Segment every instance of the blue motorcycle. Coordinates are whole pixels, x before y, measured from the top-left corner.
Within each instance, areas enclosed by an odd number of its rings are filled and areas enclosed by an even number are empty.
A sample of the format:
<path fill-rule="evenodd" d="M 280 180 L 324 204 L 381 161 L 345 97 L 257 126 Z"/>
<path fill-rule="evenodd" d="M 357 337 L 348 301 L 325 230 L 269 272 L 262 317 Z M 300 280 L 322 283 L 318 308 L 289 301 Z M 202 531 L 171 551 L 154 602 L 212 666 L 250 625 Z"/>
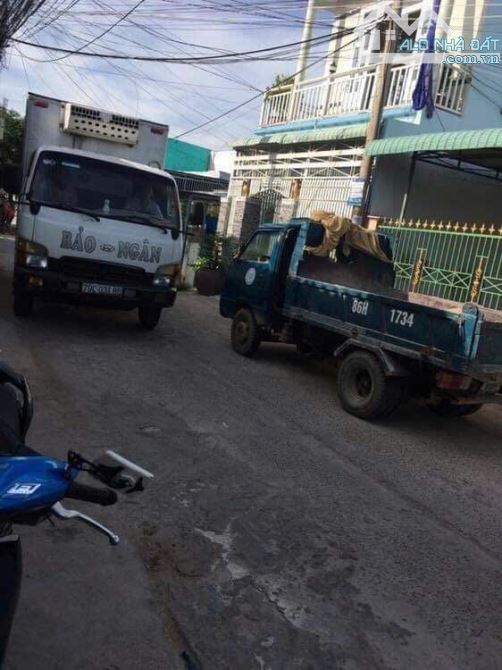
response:
<path fill-rule="evenodd" d="M 108 537 L 111 544 L 119 544 L 119 537 L 106 527 L 90 517 L 77 511 L 66 509 L 61 502 L 65 497 L 106 506 L 114 504 L 118 498 L 116 490 L 128 493 L 142 491 L 147 480 L 152 479 L 152 474 L 112 451 L 107 451 L 103 457 L 95 461 L 89 461 L 76 452 L 70 451 L 66 461 L 51 458 L 38 453 L 24 443 L 33 415 L 33 403 L 29 386 L 25 378 L 14 371 L 7 364 L 0 362 L 0 669 L 3 662 L 20 590 L 22 575 L 22 560 L 21 541 L 12 528 L 18 525 L 35 525 L 42 521 L 52 518 L 81 521 Z M 76 481 L 77 476 L 83 471 L 107 486 L 106 488 L 90 486 Z"/>

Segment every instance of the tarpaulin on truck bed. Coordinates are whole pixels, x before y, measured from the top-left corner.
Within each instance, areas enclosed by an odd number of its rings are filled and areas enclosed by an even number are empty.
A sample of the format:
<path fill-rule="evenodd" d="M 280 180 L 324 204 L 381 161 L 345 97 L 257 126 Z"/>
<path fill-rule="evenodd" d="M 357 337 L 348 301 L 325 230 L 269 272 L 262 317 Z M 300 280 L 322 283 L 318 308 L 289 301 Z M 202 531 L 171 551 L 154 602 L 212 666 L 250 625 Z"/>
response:
<path fill-rule="evenodd" d="M 321 210 L 316 210 L 311 213 L 311 219 L 323 225 L 325 229 L 324 241 L 317 247 L 306 247 L 306 251 L 316 256 L 328 256 L 341 245 L 341 251 L 347 254 L 352 248 L 386 263 L 392 263 L 392 256 L 388 242 L 385 237 L 375 231 L 369 231 L 358 225 L 352 223 L 350 219 Z"/>

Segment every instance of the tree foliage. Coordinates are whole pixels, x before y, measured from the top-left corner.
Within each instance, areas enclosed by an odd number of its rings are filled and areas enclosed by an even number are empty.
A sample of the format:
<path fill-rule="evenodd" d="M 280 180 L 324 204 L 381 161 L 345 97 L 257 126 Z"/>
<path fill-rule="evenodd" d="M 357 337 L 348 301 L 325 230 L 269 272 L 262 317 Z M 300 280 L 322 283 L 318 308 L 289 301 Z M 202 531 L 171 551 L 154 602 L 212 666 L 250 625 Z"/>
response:
<path fill-rule="evenodd" d="M 0 141 L 0 173 L 2 181 L 0 187 L 4 188 L 9 192 L 19 192 L 20 188 L 24 123 L 24 119 L 16 112 L 12 110 L 7 110 L 4 115 L 5 122 L 4 135 L 3 140 Z"/>
<path fill-rule="evenodd" d="M 269 89 L 277 88 L 278 87 L 287 85 L 293 83 L 293 76 L 289 75 L 281 74 L 277 74 Z"/>
<path fill-rule="evenodd" d="M 4 115 L 5 121 L 4 137 L 0 142 L 0 159 L 3 165 L 10 164 L 20 164 L 22 155 L 22 147 L 24 124 L 24 119 L 18 113 L 13 110 L 7 110 Z"/>

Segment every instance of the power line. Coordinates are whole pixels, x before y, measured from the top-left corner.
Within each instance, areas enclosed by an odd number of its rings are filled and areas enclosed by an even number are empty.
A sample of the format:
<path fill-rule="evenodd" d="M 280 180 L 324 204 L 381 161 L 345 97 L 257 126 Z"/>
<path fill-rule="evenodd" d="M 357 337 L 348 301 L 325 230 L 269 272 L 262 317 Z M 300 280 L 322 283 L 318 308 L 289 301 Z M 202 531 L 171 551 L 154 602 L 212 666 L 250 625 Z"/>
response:
<path fill-rule="evenodd" d="M 106 29 L 101 33 L 71 53 L 68 53 L 58 58 L 50 59 L 52 60 L 48 62 L 55 62 L 66 59 L 72 55 L 79 54 L 83 54 L 83 49 L 88 47 L 95 43 L 103 37 L 110 32 L 118 25 L 125 20 L 141 5 L 146 1 L 144 0 L 139 0 L 134 6 L 119 18 L 116 22 L 112 24 Z M 18 39 L 13 41 L 19 41 Z"/>
<path fill-rule="evenodd" d="M 233 62 L 237 59 L 242 59 L 246 56 L 254 56 L 260 54 L 269 54 L 274 51 L 278 51 L 309 43 L 322 43 L 330 40 L 335 36 L 331 33 L 322 36 L 261 49 L 238 52 L 223 55 L 219 54 L 208 56 L 198 56 L 182 58 L 174 57 L 155 57 L 136 55 L 101 53 L 82 51 L 83 47 L 76 49 L 69 49 L 34 43 L 19 39 L 12 39 L 13 42 L 33 47 L 39 49 L 62 53 L 69 55 L 77 55 L 98 58 L 105 58 L 119 60 L 134 60 L 146 62 L 180 62 L 188 64 L 202 62 Z M 29 59 L 42 63 L 49 63 L 61 59 L 52 59 L 44 61 L 31 58 Z M 351 30 L 345 32 L 350 35 Z M 270 56 L 267 56 L 267 60 L 270 60 Z"/>
<path fill-rule="evenodd" d="M 226 116 L 250 103 L 254 100 L 261 96 L 263 92 L 259 93 L 261 94 L 256 95 L 212 119 L 176 136 L 176 139 L 196 131 Z M 360 39 L 360 35 L 344 45 L 330 52 L 330 56 L 351 45 Z M 305 71 L 317 63 L 315 62 L 308 65 L 304 68 L 290 75 L 291 78 L 303 73 Z M 372 28 L 369 28 L 364 34 L 366 34 L 370 32 Z"/>

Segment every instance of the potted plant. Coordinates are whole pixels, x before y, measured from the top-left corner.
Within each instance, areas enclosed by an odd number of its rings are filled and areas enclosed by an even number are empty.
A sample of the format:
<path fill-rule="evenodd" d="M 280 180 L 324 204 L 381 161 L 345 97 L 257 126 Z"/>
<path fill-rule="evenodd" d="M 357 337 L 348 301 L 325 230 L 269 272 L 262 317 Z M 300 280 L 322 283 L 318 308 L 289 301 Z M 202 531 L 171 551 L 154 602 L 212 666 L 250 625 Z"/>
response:
<path fill-rule="evenodd" d="M 208 296 L 220 294 L 223 288 L 225 279 L 225 270 L 230 259 L 230 247 L 231 241 L 221 236 L 215 235 L 211 235 L 206 237 L 202 243 L 199 257 L 193 265 L 195 270 L 194 285 L 197 290 L 202 295 Z"/>
<path fill-rule="evenodd" d="M 211 259 L 207 257 L 199 257 L 193 266 L 195 268 L 194 285 L 200 295 L 208 296 L 217 295 L 222 291 L 225 279 L 225 274 L 222 268 L 215 266 Z"/>

